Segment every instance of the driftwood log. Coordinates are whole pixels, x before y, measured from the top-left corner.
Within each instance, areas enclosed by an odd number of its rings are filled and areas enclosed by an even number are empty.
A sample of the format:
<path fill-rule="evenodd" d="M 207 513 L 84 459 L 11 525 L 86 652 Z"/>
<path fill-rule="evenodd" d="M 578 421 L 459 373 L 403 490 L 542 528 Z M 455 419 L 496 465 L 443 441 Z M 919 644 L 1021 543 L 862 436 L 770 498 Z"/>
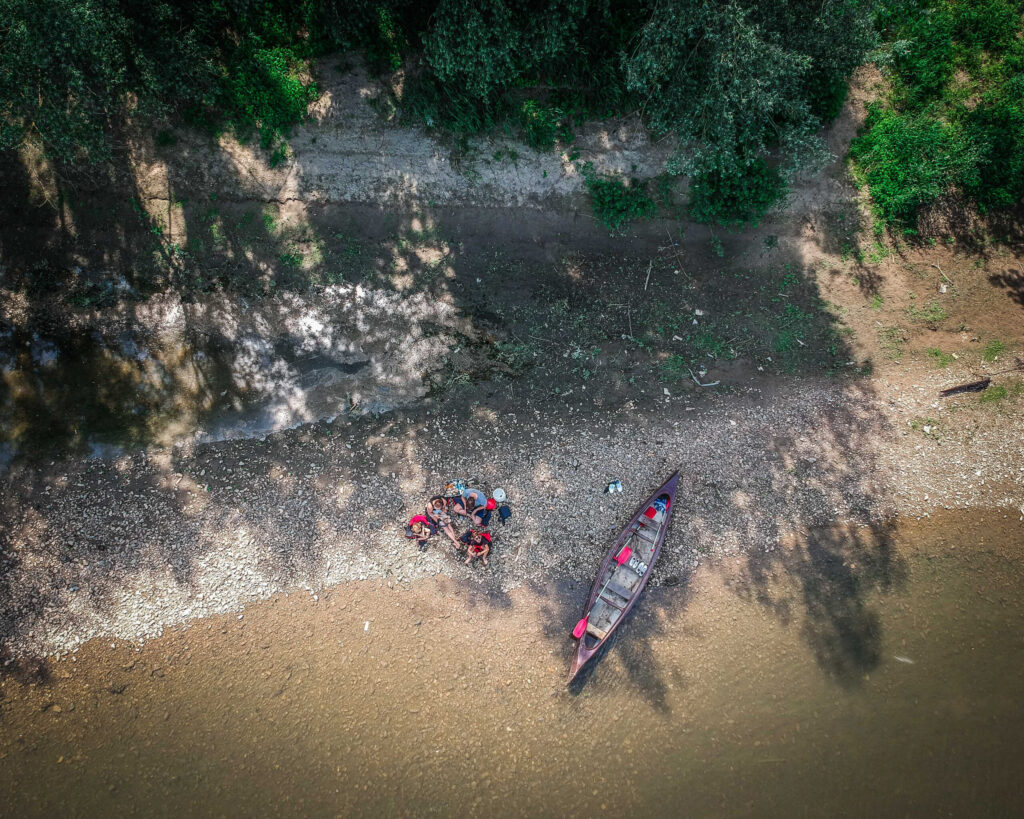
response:
<path fill-rule="evenodd" d="M 991 378 L 985 378 L 977 381 L 959 385 L 943 390 L 939 393 L 940 397 L 947 397 L 964 393 L 983 392 L 991 383 Z"/>

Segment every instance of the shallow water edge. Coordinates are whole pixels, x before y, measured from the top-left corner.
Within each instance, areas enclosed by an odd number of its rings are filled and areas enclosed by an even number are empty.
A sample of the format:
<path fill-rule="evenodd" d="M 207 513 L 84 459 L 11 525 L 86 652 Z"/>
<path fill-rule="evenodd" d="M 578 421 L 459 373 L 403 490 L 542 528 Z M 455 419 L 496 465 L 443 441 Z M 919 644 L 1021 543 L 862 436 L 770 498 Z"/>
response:
<path fill-rule="evenodd" d="M 836 560 L 827 532 L 809 533 L 770 556 L 748 556 L 704 564 L 674 587 L 652 588 L 579 687 L 566 688 L 571 629 L 588 590 L 578 583 L 542 585 L 491 595 L 444 577 L 388 588 L 384 582 L 350 583 L 320 595 L 284 594 L 235 614 L 191 624 L 140 647 L 97 640 L 62 662 L 10 665 L 0 683 L 0 788 L 9 795 L 8 815 L 120 813 L 223 815 L 264 812 L 312 815 L 498 814 L 589 815 L 606 811 L 652 816 L 673 812 L 704 816 L 1016 814 L 1024 804 L 1017 747 L 1024 725 L 1019 699 L 1024 658 L 1024 524 L 1006 513 L 978 512 L 903 522 Z"/>

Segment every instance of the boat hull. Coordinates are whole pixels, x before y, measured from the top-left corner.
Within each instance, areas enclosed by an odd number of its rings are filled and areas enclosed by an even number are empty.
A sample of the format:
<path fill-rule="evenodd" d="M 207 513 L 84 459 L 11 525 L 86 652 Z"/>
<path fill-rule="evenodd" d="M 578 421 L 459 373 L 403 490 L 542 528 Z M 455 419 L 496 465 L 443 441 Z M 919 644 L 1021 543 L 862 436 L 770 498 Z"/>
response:
<path fill-rule="evenodd" d="M 596 606 L 604 605 L 613 616 L 606 628 L 588 624 L 586 630 L 578 640 L 571 667 L 569 681 L 573 680 L 611 637 L 640 597 L 650 577 L 666 536 L 675 504 L 679 473 L 675 471 L 636 511 L 603 559 L 584 609 L 584 620 L 593 617 Z M 622 555 L 624 548 L 630 548 L 630 544 L 644 544 L 644 555 L 650 559 L 639 562 L 636 557 L 628 559 L 629 570 L 638 573 L 638 566 L 644 568 L 628 590 L 628 599 L 621 586 L 614 586 L 615 574 L 623 574 L 616 558 Z M 649 514 L 661 499 L 666 499 L 664 512 L 655 512 L 654 517 Z M 658 514 L 663 514 L 655 533 L 651 522 Z M 653 534 L 653 540 L 648 540 L 644 535 Z M 615 589 L 615 595 L 608 592 L 610 587 Z M 627 571 L 624 576 L 634 577 Z"/>

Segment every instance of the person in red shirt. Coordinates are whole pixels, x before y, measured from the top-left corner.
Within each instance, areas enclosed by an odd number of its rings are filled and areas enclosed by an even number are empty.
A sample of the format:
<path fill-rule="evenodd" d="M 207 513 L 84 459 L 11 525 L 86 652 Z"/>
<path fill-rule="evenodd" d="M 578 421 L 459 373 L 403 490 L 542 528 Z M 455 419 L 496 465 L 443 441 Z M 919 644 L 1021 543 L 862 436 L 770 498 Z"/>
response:
<path fill-rule="evenodd" d="M 491 536 L 489 533 L 470 530 L 461 536 L 460 540 L 467 545 L 467 554 L 466 565 L 470 565 L 474 559 L 479 557 L 482 561 L 484 566 L 488 566 L 487 557 L 490 552 Z"/>
<path fill-rule="evenodd" d="M 420 551 L 426 551 L 428 539 L 435 534 L 437 529 L 425 515 L 415 515 L 409 522 L 406 527 L 406 536 L 407 538 L 416 540 Z"/>

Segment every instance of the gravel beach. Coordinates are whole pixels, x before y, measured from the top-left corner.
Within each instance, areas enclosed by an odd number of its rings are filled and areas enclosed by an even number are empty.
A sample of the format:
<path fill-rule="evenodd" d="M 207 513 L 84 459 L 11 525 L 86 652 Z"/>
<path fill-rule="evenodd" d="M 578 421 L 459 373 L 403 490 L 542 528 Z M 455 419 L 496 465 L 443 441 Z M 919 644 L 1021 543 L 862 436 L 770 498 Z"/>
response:
<path fill-rule="evenodd" d="M 374 578 L 398 585 L 442 573 L 500 592 L 539 579 L 565 578 L 588 582 L 604 550 L 636 504 L 674 468 L 682 469 L 683 486 L 670 540 L 656 569 L 655 585 L 691 571 L 699 561 L 737 552 L 774 550 L 787 534 L 839 523 L 881 524 L 895 516 L 924 516 L 939 508 L 998 508 L 1023 516 L 1024 443 L 1012 413 L 992 414 L 969 395 L 938 404 L 937 392 L 950 376 L 916 372 L 911 386 L 903 377 L 855 384 L 795 379 L 773 381 L 771 390 L 740 386 L 725 394 L 648 395 L 597 415 L 586 400 L 555 402 L 528 412 L 454 396 L 391 415 L 303 427 L 266 438 L 144 453 L 119 458 L 16 467 L 4 477 L 0 544 L 4 565 L 0 627 L 4 660 L 65 653 L 96 636 L 140 642 L 184 621 L 230 611 L 288 589 L 317 593 L 335 584 Z M 499 486 L 507 491 L 514 513 L 508 526 L 497 525 L 491 567 L 464 567 L 440 535 L 425 554 L 402 537 L 401 526 L 446 479 L 475 478 L 486 490 Z M 941 420 L 942 436 L 914 427 L 911 420 L 925 414 Z M 623 481 L 623 493 L 602 492 L 612 478 Z"/>

